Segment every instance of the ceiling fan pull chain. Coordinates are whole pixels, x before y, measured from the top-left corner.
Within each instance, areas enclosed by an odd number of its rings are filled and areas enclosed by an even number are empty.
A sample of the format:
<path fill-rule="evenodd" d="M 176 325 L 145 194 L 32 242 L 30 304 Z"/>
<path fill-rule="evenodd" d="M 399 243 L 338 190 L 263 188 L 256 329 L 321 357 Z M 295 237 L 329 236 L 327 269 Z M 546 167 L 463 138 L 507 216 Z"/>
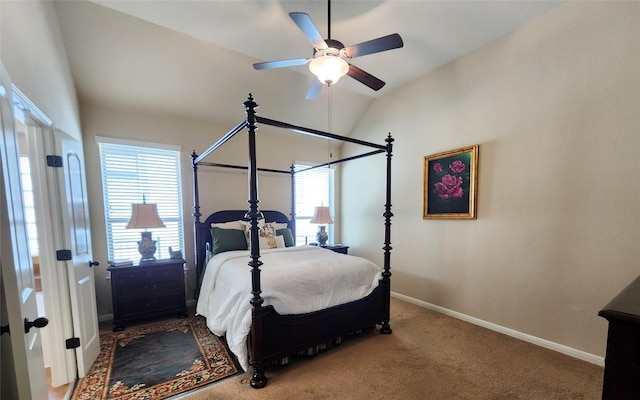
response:
<path fill-rule="evenodd" d="M 328 90 L 327 96 L 328 100 L 328 131 L 329 133 L 333 133 L 332 124 L 332 85 L 329 85 L 327 90 Z M 329 162 L 331 162 L 332 156 L 332 152 L 331 139 L 327 139 L 328 148 Z"/>

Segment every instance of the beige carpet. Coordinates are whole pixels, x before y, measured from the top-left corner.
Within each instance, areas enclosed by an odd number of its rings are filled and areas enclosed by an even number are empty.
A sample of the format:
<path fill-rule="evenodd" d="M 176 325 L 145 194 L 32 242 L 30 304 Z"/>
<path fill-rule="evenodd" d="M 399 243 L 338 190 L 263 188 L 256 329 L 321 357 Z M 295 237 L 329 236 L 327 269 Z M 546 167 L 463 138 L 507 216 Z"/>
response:
<path fill-rule="evenodd" d="M 432 399 L 553 400 L 601 399 L 603 368 L 452 318 L 425 309 L 397 299 L 392 299 L 391 335 L 382 335 L 377 332 L 369 332 L 347 340 L 341 345 L 308 359 L 295 358 L 288 366 L 269 368 L 266 373 L 270 383 L 261 390 L 252 389 L 248 384 L 249 374 L 233 377 L 179 398 L 191 400 L 214 399 L 218 400 L 255 399 L 267 400 L 300 399 L 363 399 L 423 400 Z"/>

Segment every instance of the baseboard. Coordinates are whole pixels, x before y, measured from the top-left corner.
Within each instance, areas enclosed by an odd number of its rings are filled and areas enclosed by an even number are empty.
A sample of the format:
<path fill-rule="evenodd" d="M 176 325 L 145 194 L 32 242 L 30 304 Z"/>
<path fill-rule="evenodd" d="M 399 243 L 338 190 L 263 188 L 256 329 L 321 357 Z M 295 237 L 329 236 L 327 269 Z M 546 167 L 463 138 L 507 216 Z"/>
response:
<path fill-rule="evenodd" d="M 541 338 L 498 325 L 493 323 L 436 305 L 394 292 L 392 292 L 391 296 L 436 312 L 480 326 L 484 328 L 504 334 L 508 336 L 534 344 L 596 365 L 604 366 L 604 357 L 599 356 L 579 350 Z"/>

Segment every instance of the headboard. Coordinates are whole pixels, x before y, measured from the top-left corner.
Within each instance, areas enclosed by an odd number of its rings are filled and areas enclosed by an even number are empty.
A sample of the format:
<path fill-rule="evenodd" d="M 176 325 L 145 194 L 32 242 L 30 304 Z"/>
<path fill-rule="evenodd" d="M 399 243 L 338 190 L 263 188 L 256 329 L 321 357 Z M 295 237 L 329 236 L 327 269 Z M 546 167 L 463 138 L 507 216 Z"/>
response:
<path fill-rule="evenodd" d="M 242 220 L 248 221 L 249 219 L 245 217 L 247 210 L 222 210 L 209 215 L 205 220 L 196 226 L 196 264 L 197 278 L 200 279 L 200 274 L 204 267 L 204 263 L 206 256 L 206 245 L 212 241 L 211 232 L 211 223 L 218 223 Z M 279 211 L 269 210 L 261 210 L 266 222 L 270 222 L 287 223 L 294 233 L 295 231 L 295 222 L 289 219 L 286 215 Z"/>

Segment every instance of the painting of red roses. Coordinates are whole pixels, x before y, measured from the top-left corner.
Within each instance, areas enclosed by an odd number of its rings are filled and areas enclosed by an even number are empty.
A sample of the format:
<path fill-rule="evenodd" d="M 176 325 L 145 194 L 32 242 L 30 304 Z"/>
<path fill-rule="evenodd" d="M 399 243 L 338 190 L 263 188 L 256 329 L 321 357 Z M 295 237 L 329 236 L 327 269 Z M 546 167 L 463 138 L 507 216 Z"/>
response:
<path fill-rule="evenodd" d="M 477 183 L 477 169 L 479 145 L 472 146 L 436 154 L 424 157 L 424 190 L 423 219 L 476 219 Z"/>

